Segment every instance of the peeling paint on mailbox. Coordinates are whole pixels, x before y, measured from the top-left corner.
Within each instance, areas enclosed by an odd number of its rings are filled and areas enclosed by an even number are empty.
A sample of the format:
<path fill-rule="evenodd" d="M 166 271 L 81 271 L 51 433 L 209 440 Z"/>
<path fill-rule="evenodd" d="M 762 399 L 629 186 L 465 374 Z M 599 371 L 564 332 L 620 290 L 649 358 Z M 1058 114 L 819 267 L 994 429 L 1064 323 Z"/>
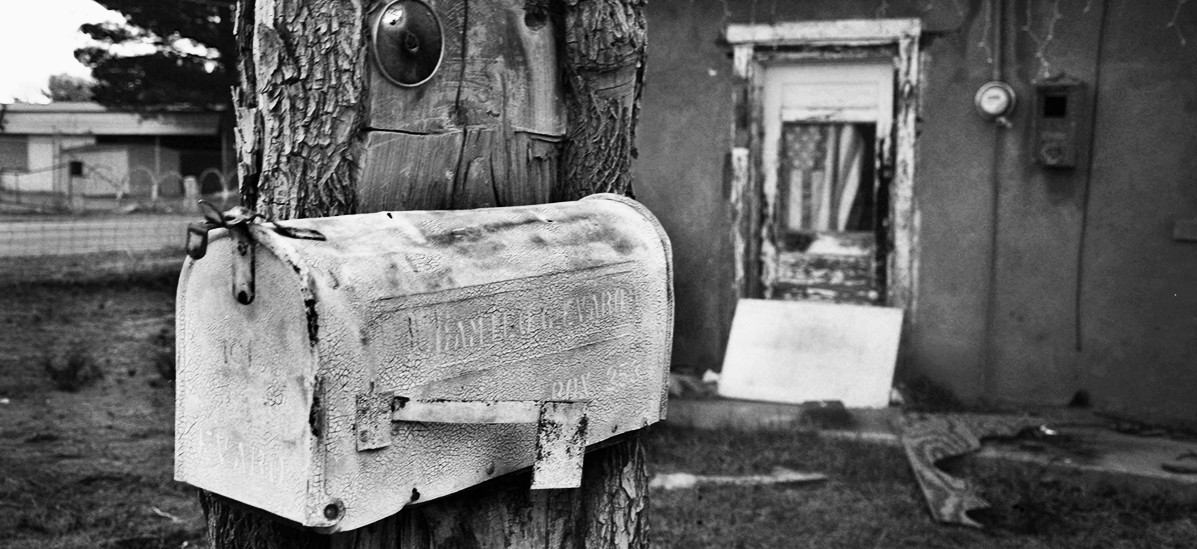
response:
<path fill-rule="evenodd" d="M 391 405 L 406 400 L 467 402 L 582 402 L 586 413 L 579 434 L 588 446 L 663 419 L 673 319 L 670 243 L 654 217 L 636 201 L 613 195 L 596 195 L 577 202 L 466 211 L 390 212 L 284 222 L 285 226 L 320 231 L 326 240 L 291 239 L 258 224 L 250 227 L 255 244 L 255 300 L 244 306 L 230 294 L 234 242 L 222 228 L 212 231 L 207 256 L 185 263 L 178 292 L 178 362 L 175 478 L 309 526 L 334 531 L 357 528 L 399 512 L 418 493 L 421 501 L 450 494 L 503 474 L 539 465 L 538 454 L 557 455 L 538 443 L 537 423 L 403 422 L 392 417 Z"/>

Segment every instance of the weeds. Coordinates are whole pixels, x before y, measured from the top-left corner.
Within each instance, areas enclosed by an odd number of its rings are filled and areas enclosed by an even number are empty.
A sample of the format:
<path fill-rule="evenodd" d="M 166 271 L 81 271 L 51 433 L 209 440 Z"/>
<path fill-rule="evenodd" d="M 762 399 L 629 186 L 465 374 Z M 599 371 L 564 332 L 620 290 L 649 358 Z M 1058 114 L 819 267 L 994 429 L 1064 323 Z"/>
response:
<path fill-rule="evenodd" d="M 54 353 L 50 352 L 43 356 L 42 362 L 43 368 L 59 391 L 76 392 L 102 378 L 103 374 L 91 349 L 85 344 L 81 342 L 75 342 L 68 347 L 65 353 Z"/>
<path fill-rule="evenodd" d="M 775 466 L 828 475 L 828 483 L 790 487 L 702 487 L 692 490 L 658 491 L 652 494 L 653 545 L 661 547 L 972 547 L 989 548 L 1192 547 L 1197 531 L 1197 505 L 1159 496 L 1137 495 L 1118 488 L 1091 485 L 1038 468 L 1011 464 L 998 467 L 963 465 L 966 476 L 975 482 L 992 507 L 977 517 L 988 526 L 984 531 L 933 522 L 900 448 L 779 431 L 737 432 L 730 430 L 702 431 L 665 426 L 654 427 L 645 438 L 652 471 L 735 475 L 765 473 Z"/>
<path fill-rule="evenodd" d="M 949 390 L 937 384 L 924 376 L 917 376 L 897 384 L 906 399 L 906 407 L 911 410 L 929 412 L 945 412 L 964 411 L 969 409 Z"/>
<path fill-rule="evenodd" d="M 156 335 L 152 337 L 151 344 L 153 348 L 152 355 L 152 361 L 157 371 L 164 381 L 172 381 L 175 379 L 176 369 L 175 356 L 175 336 L 173 328 L 164 327 Z"/>
<path fill-rule="evenodd" d="M 122 257 L 108 252 L 68 256 L 21 257 L 19 261 L 0 262 L 0 287 L 11 288 L 48 286 L 61 288 L 80 287 L 136 287 L 150 289 L 162 287 L 173 287 L 177 281 L 183 254 L 178 249 L 161 252 Z"/>

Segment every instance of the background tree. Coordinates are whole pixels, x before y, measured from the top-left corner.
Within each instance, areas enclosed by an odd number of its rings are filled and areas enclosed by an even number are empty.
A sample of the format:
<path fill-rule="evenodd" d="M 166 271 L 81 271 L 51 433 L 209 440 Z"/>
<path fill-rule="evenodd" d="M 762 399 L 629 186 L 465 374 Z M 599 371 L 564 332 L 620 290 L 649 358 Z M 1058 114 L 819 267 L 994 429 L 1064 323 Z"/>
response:
<path fill-rule="evenodd" d="M 218 0 L 96 0 L 100 5 L 125 15 L 126 23 L 83 24 L 80 30 L 98 43 L 75 51 L 77 59 L 92 70 L 94 100 L 106 106 L 144 111 L 182 105 L 208 108 L 231 104 L 230 89 L 237 84 L 231 61 L 237 49 L 233 34 L 232 1 Z"/>
<path fill-rule="evenodd" d="M 92 88 L 94 84 L 90 79 L 63 73 L 50 76 L 47 83 L 47 88 L 44 93 L 53 102 L 82 102 L 91 101 L 93 97 Z"/>

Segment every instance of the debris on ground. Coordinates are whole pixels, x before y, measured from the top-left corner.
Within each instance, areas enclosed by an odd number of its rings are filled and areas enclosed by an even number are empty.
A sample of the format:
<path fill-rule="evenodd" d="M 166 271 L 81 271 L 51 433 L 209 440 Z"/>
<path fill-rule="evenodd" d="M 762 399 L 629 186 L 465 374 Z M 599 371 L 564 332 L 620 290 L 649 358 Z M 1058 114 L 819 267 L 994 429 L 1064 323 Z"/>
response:
<path fill-rule="evenodd" d="M 770 475 L 697 475 L 683 472 L 655 474 L 649 483 L 649 487 L 667 490 L 693 488 L 699 485 L 723 485 L 748 486 L 786 484 L 800 484 L 824 481 L 828 478 L 824 474 L 799 472 L 782 467 L 775 467 Z"/>
<path fill-rule="evenodd" d="M 942 460 L 975 452 L 981 448 L 981 439 L 991 437 L 1012 437 L 1028 429 L 1037 429 L 1044 433 L 1055 432 L 1044 425 L 1044 418 L 965 414 L 906 414 L 894 421 L 901 443 L 933 518 L 941 522 L 965 525 L 978 528 L 983 526 L 968 516 L 968 512 L 990 507 L 990 503 L 978 495 L 978 490 L 967 480 L 954 477 L 937 467 Z"/>
<path fill-rule="evenodd" d="M 1197 452 L 1190 451 L 1182 454 L 1171 461 L 1161 464 L 1162 469 L 1169 472 L 1179 474 L 1197 474 Z"/>
<path fill-rule="evenodd" d="M 715 395 L 716 389 L 717 377 L 712 381 L 708 381 L 708 376 L 704 375 L 702 379 L 692 375 L 672 371 L 669 375 L 669 393 L 672 398 L 707 398 Z M 708 374 L 713 373 L 708 370 Z"/>
<path fill-rule="evenodd" d="M 181 523 L 184 521 L 177 516 L 170 513 L 166 512 L 155 506 L 151 506 L 151 512 L 156 515 L 169 520 L 173 523 Z"/>
<path fill-rule="evenodd" d="M 1163 424 L 1145 421 L 1141 419 L 1124 414 L 1108 411 L 1102 411 L 1094 414 L 1104 421 L 1104 425 L 1111 430 L 1120 433 L 1143 437 L 1164 437 L 1183 440 L 1197 440 L 1197 432 L 1192 424 L 1187 424 L 1176 422 L 1169 424 Z"/>
<path fill-rule="evenodd" d="M 851 428 L 854 424 L 853 416 L 844 405 L 842 401 L 833 400 L 803 402 L 800 406 L 802 411 L 799 420 L 799 426 L 819 430 L 843 430 Z"/>

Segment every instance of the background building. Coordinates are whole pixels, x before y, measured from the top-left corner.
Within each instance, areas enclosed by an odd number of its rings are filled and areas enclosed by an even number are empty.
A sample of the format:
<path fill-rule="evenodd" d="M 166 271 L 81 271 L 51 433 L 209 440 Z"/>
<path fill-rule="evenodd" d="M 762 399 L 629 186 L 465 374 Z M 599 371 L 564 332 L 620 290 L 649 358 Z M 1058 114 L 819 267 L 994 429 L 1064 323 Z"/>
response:
<path fill-rule="evenodd" d="M 658 214 L 675 244 L 678 313 L 674 365 L 718 369 L 738 297 L 825 298 L 902 306 L 906 313 L 899 378 L 929 380 L 967 401 L 1031 405 L 1058 405 L 1089 400 L 1097 409 L 1197 424 L 1197 153 L 1197 11 L 1181 2 L 979 0 L 744 2 L 649 2 L 650 54 L 635 168 L 637 196 Z M 973 99 L 990 80 L 1008 83 L 1016 96 L 1015 110 L 998 120 L 982 117 Z"/>
<path fill-rule="evenodd" d="M 219 112 L 182 110 L 150 114 L 113 111 L 94 103 L 53 103 L 45 105 L 0 105 L 0 202 L 83 210 L 105 210 L 132 205 L 160 208 L 179 208 L 183 197 L 224 193 L 226 189 L 236 195 L 228 138 L 222 138 Z"/>

